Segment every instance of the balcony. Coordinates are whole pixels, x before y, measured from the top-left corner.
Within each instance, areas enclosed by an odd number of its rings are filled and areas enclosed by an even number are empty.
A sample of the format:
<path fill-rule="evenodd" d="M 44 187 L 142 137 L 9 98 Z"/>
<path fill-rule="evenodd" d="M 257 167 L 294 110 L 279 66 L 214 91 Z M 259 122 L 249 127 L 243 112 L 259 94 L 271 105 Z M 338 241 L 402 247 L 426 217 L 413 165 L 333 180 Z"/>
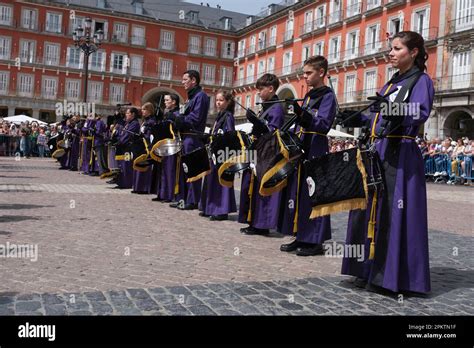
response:
<path fill-rule="evenodd" d="M 284 45 L 288 45 L 292 43 L 293 42 L 294 34 L 294 30 L 289 30 L 284 33 L 283 32 L 283 36 L 281 42 Z"/>
<path fill-rule="evenodd" d="M 251 45 L 247 48 L 246 55 L 247 56 L 251 56 L 255 54 L 256 52 L 256 45 Z"/>
<path fill-rule="evenodd" d="M 311 21 L 313 22 L 306 23 L 302 26 L 300 28 L 300 36 L 301 38 L 305 38 L 310 36 L 313 30 L 313 23 L 315 22 Z"/>
<path fill-rule="evenodd" d="M 201 55 L 201 47 L 197 45 L 190 44 L 189 46 L 188 44 L 188 53 L 192 55 Z"/>
<path fill-rule="evenodd" d="M 346 10 L 346 22 L 349 23 L 358 20 L 362 17 L 361 12 L 362 7 L 362 3 L 360 2 L 357 3 L 347 7 Z"/>
<path fill-rule="evenodd" d="M 385 0 L 385 2 L 384 6 L 388 9 L 390 9 L 398 6 L 403 5 L 407 3 L 407 0 Z"/>
<path fill-rule="evenodd" d="M 277 48 L 276 47 L 276 43 L 277 39 L 276 36 L 272 36 L 274 37 L 270 37 L 267 42 L 266 49 L 268 50 Z"/>
<path fill-rule="evenodd" d="M 160 50 L 165 51 L 174 52 L 175 50 L 175 42 L 173 41 L 160 41 L 159 48 Z"/>
<path fill-rule="evenodd" d="M 235 51 L 233 50 L 222 49 L 221 53 L 221 57 L 222 59 L 226 59 L 233 60 L 235 57 Z"/>
<path fill-rule="evenodd" d="M 341 59 L 344 60 L 350 60 L 358 58 L 360 58 L 361 54 L 361 48 L 359 47 L 353 47 L 341 52 Z"/>
<path fill-rule="evenodd" d="M 131 39 L 131 45 L 145 47 L 146 45 L 146 41 L 145 37 L 141 36 L 132 36 Z"/>
<path fill-rule="evenodd" d="M 342 19 L 343 11 L 341 10 L 337 11 L 336 11 L 329 14 L 328 19 L 328 27 L 331 28 L 335 27 L 339 25 L 342 25 Z"/>
<path fill-rule="evenodd" d="M 129 38 L 126 36 L 119 34 L 113 34 L 111 40 L 112 43 L 128 44 L 129 42 Z"/>
<path fill-rule="evenodd" d="M 304 62 L 300 62 L 289 65 L 281 67 L 283 68 L 278 69 L 273 73 L 279 77 L 283 77 L 293 75 L 298 73 L 302 74 L 303 72 L 303 66 Z"/>
<path fill-rule="evenodd" d="M 464 17 L 459 17 L 453 20 L 449 21 L 449 33 L 451 34 L 460 32 L 468 30 L 474 29 L 474 13 Z"/>
<path fill-rule="evenodd" d="M 440 78 L 434 78 L 433 80 L 434 86 L 436 93 L 452 93 L 457 91 L 461 92 L 467 90 L 465 89 L 470 89 L 474 88 L 474 74 L 470 73 L 464 74 L 458 74 L 454 75 L 444 76 Z"/>
<path fill-rule="evenodd" d="M 265 50 L 266 48 L 266 41 L 265 39 L 261 40 L 259 38 L 257 48 L 257 53 L 259 53 Z"/>
<path fill-rule="evenodd" d="M 438 36 L 438 27 L 432 27 L 430 28 L 426 28 L 420 31 L 414 30 L 417 32 L 421 35 L 422 35 L 425 41 L 425 45 L 429 45 L 429 41 L 437 40 Z"/>
<path fill-rule="evenodd" d="M 203 53 L 204 56 L 211 57 L 216 57 L 217 53 L 215 48 L 204 48 Z"/>
<path fill-rule="evenodd" d="M 366 6 L 365 4 L 366 7 L 363 11 L 366 17 L 379 13 L 381 13 L 383 10 L 382 4 L 382 0 L 368 0 Z"/>

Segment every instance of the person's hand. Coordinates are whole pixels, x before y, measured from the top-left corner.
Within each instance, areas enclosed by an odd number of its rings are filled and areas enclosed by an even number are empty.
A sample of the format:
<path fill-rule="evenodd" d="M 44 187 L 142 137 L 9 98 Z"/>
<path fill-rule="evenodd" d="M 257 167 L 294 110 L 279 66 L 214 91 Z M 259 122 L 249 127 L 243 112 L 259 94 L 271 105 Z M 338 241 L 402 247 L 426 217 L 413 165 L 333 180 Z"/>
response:
<path fill-rule="evenodd" d="M 388 102 L 385 98 L 385 97 L 380 94 L 377 91 L 375 96 L 368 97 L 367 100 L 372 101 L 373 103 L 373 105 L 371 107 L 371 111 L 377 113 L 381 111 L 383 106 L 388 104 Z"/>
<path fill-rule="evenodd" d="M 249 109 L 247 109 L 246 113 L 246 117 L 250 123 L 251 122 L 253 124 L 260 121 L 258 117 L 253 110 Z"/>

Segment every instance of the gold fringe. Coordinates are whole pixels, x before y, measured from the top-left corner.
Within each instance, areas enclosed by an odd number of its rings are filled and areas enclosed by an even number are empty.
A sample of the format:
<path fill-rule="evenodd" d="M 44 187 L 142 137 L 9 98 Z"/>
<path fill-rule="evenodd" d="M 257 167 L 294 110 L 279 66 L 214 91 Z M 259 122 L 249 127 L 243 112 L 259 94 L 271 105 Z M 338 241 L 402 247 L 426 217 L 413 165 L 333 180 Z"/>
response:
<path fill-rule="evenodd" d="M 252 220 L 252 208 L 253 210 L 252 204 L 252 200 L 254 184 L 255 177 L 253 172 L 251 169 L 250 173 L 251 177 L 250 180 L 249 193 L 248 191 L 249 199 L 249 209 L 247 217 L 247 222 L 250 224 Z"/>
<path fill-rule="evenodd" d="M 207 175 L 210 174 L 211 170 L 209 170 L 207 171 L 202 173 L 194 177 L 190 178 L 187 179 L 187 183 L 191 183 L 197 181 L 201 179 Z"/>
<path fill-rule="evenodd" d="M 175 185 L 174 192 L 175 195 L 179 194 L 179 188 L 180 188 L 179 184 L 180 172 L 180 167 L 181 157 L 178 153 L 177 157 L 176 164 Z"/>
<path fill-rule="evenodd" d="M 126 156 L 124 155 L 116 155 L 115 158 L 116 161 L 124 161 Z"/>
<path fill-rule="evenodd" d="M 63 149 L 58 149 L 53 152 L 52 157 L 56 159 L 63 157 L 65 154 L 65 150 Z M 59 153 L 63 153 L 60 156 L 59 155 L 58 157 Z"/>
<path fill-rule="evenodd" d="M 333 203 L 317 206 L 312 208 L 310 219 L 314 219 L 320 217 L 343 211 L 361 209 L 366 209 L 367 205 L 366 199 L 362 198 L 358 198 L 354 199 L 351 199 Z"/>
<path fill-rule="evenodd" d="M 367 179 L 367 175 L 365 167 L 362 160 L 362 156 L 360 151 L 358 148 L 357 151 L 356 160 L 357 166 L 362 176 L 364 190 L 365 192 L 366 201 L 368 198 L 368 192 Z"/>
<path fill-rule="evenodd" d="M 282 159 L 276 165 L 266 172 L 261 181 L 261 184 L 259 190 L 259 194 L 263 196 L 268 196 L 283 189 L 286 185 L 287 181 L 286 179 L 279 183 L 273 187 L 269 188 L 264 188 L 264 184 L 268 181 L 281 169 L 288 163 L 287 157 Z"/>
<path fill-rule="evenodd" d="M 226 181 L 221 178 L 222 174 L 223 175 L 224 171 L 236 164 L 244 162 L 246 160 L 246 156 L 245 153 L 239 156 L 233 157 L 223 163 L 220 167 L 218 171 L 218 176 L 219 182 L 222 186 L 229 187 L 229 188 L 233 187 L 233 182 Z"/>
<path fill-rule="evenodd" d="M 139 166 L 138 164 L 143 161 L 145 161 L 148 159 L 148 155 L 147 154 L 143 154 L 141 155 L 133 161 L 133 169 L 139 172 L 146 172 L 149 170 L 148 166 Z"/>

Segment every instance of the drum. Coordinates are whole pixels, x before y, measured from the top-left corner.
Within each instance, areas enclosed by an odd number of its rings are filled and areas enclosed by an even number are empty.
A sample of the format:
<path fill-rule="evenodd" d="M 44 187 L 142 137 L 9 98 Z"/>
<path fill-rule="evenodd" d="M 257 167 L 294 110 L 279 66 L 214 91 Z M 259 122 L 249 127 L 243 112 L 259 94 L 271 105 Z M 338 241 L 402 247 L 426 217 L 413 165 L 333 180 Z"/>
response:
<path fill-rule="evenodd" d="M 366 209 L 367 205 L 368 189 L 368 178 L 367 174 L 370 170 L 363 158 L 365 156 L 358 148 L 355 148 L 328 154 L 306 161 L 305 160 L 306 180 L 308 185 L 310 198 L 312 203 L 312 208 L 311 219 L 347 210 Z"/>
<path fill-rule="evenodd" d="M 232 187 L 235 173 L 248 168 L 250 164 L 248 149 L 250 148 L 251 141 L 248 135 L 241 131 L 230 131 L 223 134 L 213 136 L 210 147 L 211 159 L 218 172 L 218 176 L 220 184 L 227 187 Z"/>
<path fill-rule="evenodd" d="M 287 183 L 287 178 L 296 170 L 298 162 L 303 154 L 302 145 L 301 141 L 296 134 L 289 132 L 283 132 L 276 130 L 275 132 L 263 134 L 252 145 L 250 149 L 256 151 L 256 158 L 257 162 L 254 166 L 256 170 L 256 175 L 260 183 L 259 193 L 263 196 L 268 196 L 283 189 Z"/>
<path fill-rule="evenodd" d="M 176 134 L 171 121 L 163 121 L 153 126 L 152 131 L 153 140 L 150 155 L 153 159 L 157 161 L 161 161 L 160 157 L 167 156 L 175 155 L 181 150 L 182 144 L 180 138 L 174 134 Z"/>
<path fill-rule="evenodd" d="M 210 165 L 208 152 L 205 146 L 200 148 L 196 149 L 187 154 L 181 156 L 181 160 L 184 172 L 186 175 L 188 183 L 196 181 L 202 178 L 210 173 L 211 169 Z"/>
<path fill-rule="evenodd" d="M 153 164 L 153 160 L 149 155 L 148 147 L 145 138 L 139 137 L 135 137 L 129 148 L 132 155 L 133 161 L 133 169 L 142 172 L 146 172 L 149 166 Z"/>
<path fill-rule="evenodd" d="M 50 138 L 47 144 L 49 148 L 52 153 L 52 158 L 57 159 L 59 159 L 65 155 L 66 153 L 64 146 L 64 134 L 60 133 Z"/>

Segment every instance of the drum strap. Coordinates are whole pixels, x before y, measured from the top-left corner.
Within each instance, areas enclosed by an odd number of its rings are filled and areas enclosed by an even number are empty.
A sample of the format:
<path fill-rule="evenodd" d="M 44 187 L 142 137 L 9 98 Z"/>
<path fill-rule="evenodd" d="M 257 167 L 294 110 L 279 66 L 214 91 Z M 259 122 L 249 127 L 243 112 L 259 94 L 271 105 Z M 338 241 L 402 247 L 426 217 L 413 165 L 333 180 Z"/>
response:
<path fill-rule="evenodd" d="M 249 193 L 248 191 L 249 199 L 249 208 L 248 212 L 247 221 L 249 224 L 252 222 L 252 208 L 253 210 L 252 203 L 252 199 L 254 187 L 254 183 L 255 177 L 253 171 L 250 171 L 251 178 L 250 180 Z"/>
<path fill-rule="evenodd" d="M 179 194 L 180 190 L 179 180 L 180 178 L 180 167 L 181 157 L 179 154 L 177 155 L 176 166 L 175 184 L 174 193 L 175 195 Z"/>
<path fill-rule="evenodd" d="M 293 234 L 296 234 L 298 229 L 298 220 L 299 200 L 299 192 L 301 177 L 301 163 L 300 161 L 298 168 L 298 174 L 297 189 L 296 198 L 295 215 L 293 223 Z"/>

